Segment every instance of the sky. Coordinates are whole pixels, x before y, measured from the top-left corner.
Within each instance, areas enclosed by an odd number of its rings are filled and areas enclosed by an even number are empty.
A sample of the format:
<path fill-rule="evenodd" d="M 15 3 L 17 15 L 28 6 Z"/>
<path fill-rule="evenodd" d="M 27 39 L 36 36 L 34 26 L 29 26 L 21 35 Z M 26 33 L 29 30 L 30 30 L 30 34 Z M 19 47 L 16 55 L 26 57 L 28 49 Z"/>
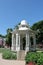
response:
<path fill-rule="evenodd" d="M 23 20 L 26 20 L 29 25 L 31 26 L 35 23 L 41 20 L 43 20 L 43 0 L 0 0 L 0 34 L 5 35 L 6 35 L 6 31 L 8 28 L 12 28 L 13 29 L 17 24 Z"/>

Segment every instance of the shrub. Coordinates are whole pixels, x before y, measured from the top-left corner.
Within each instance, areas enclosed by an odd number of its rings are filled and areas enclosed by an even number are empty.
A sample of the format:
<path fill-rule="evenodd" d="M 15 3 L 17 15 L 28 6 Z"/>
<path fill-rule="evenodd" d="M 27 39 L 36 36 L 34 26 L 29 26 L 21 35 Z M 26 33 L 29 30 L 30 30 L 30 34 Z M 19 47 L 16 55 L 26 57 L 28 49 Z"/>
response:
<path fill-rule="evenodd" d="M 43 59 L 41 58 L 39 58 L 37 62 L 37 65 L 42 65 L 43 63 Z"/>
<path fill-rule="evenodd" d="M 12 54 L 11 58 L 16 60 L 17 58 L 16 54 Z"/>
<path fill-rule="evenodd" d="M 9 51 L 5 51 L 4 53 L 3 51 L 2 57 L 5 59 L 10 59 L 12 55 L 13 54 Z"/>
<path fill-rule="evenodd" d="M 33 62 L 37 62 L 37 56 L 35 52 L 31 52 L 27 54 L 25 58 L 26 62 L 27 63 L 32 61 Z"/>
<path fill-rule="evenodd" d="M 37 56 L 38 57 L 37 61 L 37 65 L 42 65 L 43 63 L 43 53 L 41 52 L 42 53 L 38 53 Z"/>
<path fill-rule="evenodd" d="M 26 62 L 26 63 L 33 62 L 34 62 L 38 65 L 42 65 L 43 63 L 43 53 L 41 52 L 31 52 L 27 53 L 27 54 L 25 58 Z"/>
<path fill-rule="evenodd" d="M 5 59 L 16 59 L 17 58 L 15 53 L 14 55 L 11 51 L 10 51 L 5 51 L 4 53 L 3 51 L 2 58 Z"/>

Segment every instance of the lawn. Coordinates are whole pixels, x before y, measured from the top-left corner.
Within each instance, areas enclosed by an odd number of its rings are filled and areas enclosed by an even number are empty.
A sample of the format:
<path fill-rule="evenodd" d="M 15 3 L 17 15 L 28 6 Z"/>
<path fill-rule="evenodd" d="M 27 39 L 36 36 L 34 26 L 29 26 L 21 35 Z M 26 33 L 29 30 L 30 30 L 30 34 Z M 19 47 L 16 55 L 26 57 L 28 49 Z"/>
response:
<path fill-rule="evenodd" d="M 11 51 L 13 53 L 17 53 L 14 51 L 9 50 L 11 49 L 4 48 L 0 48 L 0 53 L 2 53 L 6 51 Z"/>
<path fill-rule="evenodd" d="M 4 48 L 0 48 L 0 53 L 2 53 L 6 51 L 11 51 L 8 49 Z"/>

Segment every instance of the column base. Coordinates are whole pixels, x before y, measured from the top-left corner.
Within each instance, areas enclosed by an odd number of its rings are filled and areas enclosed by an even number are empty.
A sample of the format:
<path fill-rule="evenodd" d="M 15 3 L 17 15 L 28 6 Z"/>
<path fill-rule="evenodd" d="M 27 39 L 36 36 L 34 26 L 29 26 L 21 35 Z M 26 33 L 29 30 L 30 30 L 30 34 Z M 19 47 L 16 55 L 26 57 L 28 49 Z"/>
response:
<path fill-rule="evenodd" d="M 11 50 L 14 51 L 14 47 L 11 47 Z"/>
<path fill-rule="evenodd" d="M 26 47 L 26 52 L 30 51 L 29 50 L 29 47 Z"/>
<path fill-rule="evenodd" d="M 16 51 L 20 51 L 20 47 L 16 47 Z"/>

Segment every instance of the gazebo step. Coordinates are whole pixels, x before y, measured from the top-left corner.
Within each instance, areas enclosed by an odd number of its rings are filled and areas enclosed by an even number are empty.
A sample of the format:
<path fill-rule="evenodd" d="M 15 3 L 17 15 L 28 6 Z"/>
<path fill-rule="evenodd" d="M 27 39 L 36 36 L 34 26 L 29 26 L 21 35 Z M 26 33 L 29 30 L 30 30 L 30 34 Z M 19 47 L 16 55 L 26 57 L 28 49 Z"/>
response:
<path fill-rule="evenodd" d="M 25 51 L 23 50 L 19 51 L 17 53 L 17 59 L 20 60 L 24 60 L 25 58 Z"/>

